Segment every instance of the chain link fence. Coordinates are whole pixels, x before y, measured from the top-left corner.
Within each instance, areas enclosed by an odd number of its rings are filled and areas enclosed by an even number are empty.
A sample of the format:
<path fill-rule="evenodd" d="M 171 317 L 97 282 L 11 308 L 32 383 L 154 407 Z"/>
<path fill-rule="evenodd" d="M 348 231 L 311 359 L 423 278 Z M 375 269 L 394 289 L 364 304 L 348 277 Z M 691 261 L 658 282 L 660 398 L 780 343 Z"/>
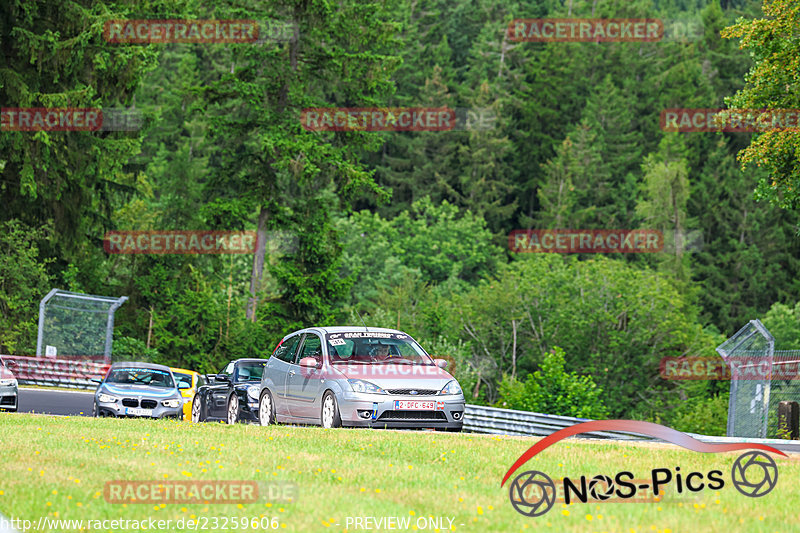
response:
<path fill-rule="evenodd" d="M 114 317 L 116 310 L 126 301 L 128 297 L 110 297 L 90 295 L 54 289 L 40 301 L 37 347 L 37 357 L 60 358 L 101 359 L 106 362 L 110 361 L 112 348 Z"/>
<path fill-rule="evenodd" d="M 778 406 L 781 401 L 798 401 L 800 397 L 800 382 L 797 370 L 800 363 L 800 350 L 775 350 L 775 341 L 773 336 L 759 320 L 752 320 L 716 349 L 730 368 L 730 394 L 727 429 L 728 437 L 767 438 L 780 438 L 778 423 Z"/>

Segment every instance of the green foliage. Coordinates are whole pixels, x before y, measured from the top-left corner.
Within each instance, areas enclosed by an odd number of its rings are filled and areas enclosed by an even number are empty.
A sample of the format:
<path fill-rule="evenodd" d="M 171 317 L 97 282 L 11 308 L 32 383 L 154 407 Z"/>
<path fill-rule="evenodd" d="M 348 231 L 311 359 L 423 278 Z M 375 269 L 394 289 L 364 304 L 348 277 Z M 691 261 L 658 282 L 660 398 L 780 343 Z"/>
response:
<path fill-rule="evenodd" d="M 675 281 L 653 271 L 602 257 L 585 261 L 555 257 L 545 254 L 530 254 L 534 256 L 500 266 L 497 276 L 486 280 L 453 300 L 448 308 L 451 321 L 450 331 L 471 342 L 474 352 L 494 359 L 502 373 L 515 374 L 533 371 L 552 346 L 562 346 L 567 354 L 567 367 L 592 376 L 595 381 L 608 395 L 606 403 L 612 416 L 630 418 L 654 416 L 669 404 L 674 393 L 669 385 L 658 377 L 658 365 L 662 357 L 711 354 L 720 339 L 705 332 L 696 322 L 698 310 L 681 292 Z"/>
<path fill-rule="evenodd" d="M 46 270 L 46 263 L 41 262 L 37 242 L 47 238 L 51 230 L 46 227 L 32 229 L 15 219 L 0 223 L 0 354 L 13 354 L 30 355 L 35 353 L 38 322 L 38 303 L 49 291 L 50 279 Z"/>
<path fill-rule="evenodd" d="M 531 411 L 556 415 L 600 419 L 607 417 L 608 411 L 603 402 L 604 394 L 602 389 L 595 384 L 591 376 L 565 371 L 566 362 L 564 350 L 556 345 L 553 350 L 545 356 L 541 364 L 541 369 L 529 374 L 523 382 L 505 375 L 500 387 L 501 400 L 497 403 L 498 407 Z"/>
<path fill-rule="evenodd" d="M 681 404 L 672 415 L 668 423 L 670 427 L 679 431 L 689 432 L 715 436 L 725 436 L 727 432 L 728 403 L 729 397 L 728 393 L 710 397 L 697 397 L 688 399 L 685 403 Z"/>
<path fill-rule="evenodd" d="M 763 16 L 753 20 L 741 20 L 722 32 L 723 37 L 740 39 L 740 48 L 749 50 L 755 64 L 746 77 L 747 85 L 733 96 L 725 99 L 729 108 L 742 110 L 773 109 L 792 110 L 800 107 L 800 93 L 795 89 L 800 68 L 800 42 L 796 37 L 795 31 L 800 21 L 800 4 L 793 0 L 763 0 Z M 766 169 L 769 175 L 758 183 L 758 196 L 784 208 L 797 209 L 800 205 L 800 163 L 796 155 L 800 147 L 800 141 L 793 126 L 766 131 L 755 136 L 748 147 L 739 155 L 744 168 L 756 166 Z"/>
<path fill-rule="evenodd" d="M 344 274 L 358 281 L 353 287 L 350 303 L 363 305 L 370 301 L 376 302 L 381 298 L 396 311 L 408 305 L 402 297 L 420 296 L 425 284 L 457 280 L 472 283 L 493 270 L 500 256 L 483 219 L 446 202 L 436 205 L 427 196 L 412 204 L 410 209 L 402 212 L 392 220 L 386 220 L 377 214 L 366 211 L 355 213 L 348 219 L 339 221 L 344 247 L 342 266 Z"/>
<path fill-rule="evenodd" d="M 761 320 L 775 339 L 775 350 L 800 350 L 800 301 L 793 306 L 776 302 Z"/>
<path fill-rule="evenodd" d="M 112 361 L 137 361 L 161 363 L 164 360 L 157 350 L 152 348 L 148 348 L 145 342 L 138 339 L 124 336 L 115 336 L 113 343 L 112 356 Z"/>

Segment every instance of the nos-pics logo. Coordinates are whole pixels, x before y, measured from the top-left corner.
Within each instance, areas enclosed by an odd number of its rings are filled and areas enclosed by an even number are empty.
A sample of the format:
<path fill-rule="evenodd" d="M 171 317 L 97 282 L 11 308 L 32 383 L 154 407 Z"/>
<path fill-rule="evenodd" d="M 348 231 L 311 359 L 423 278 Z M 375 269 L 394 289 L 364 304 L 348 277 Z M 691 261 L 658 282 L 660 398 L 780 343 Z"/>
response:
<path fill-rule="evenodd" d="M 633 473 L 625 471 L 619 472 L 612 476 L 600 474 L 593 477 L 581 476 L 577 479 L 563 478 L 560 492 L 556 490 L 556 484 L 546 473 L 533 470 L 525 471 L 514 478 L 509 487 L 509 496 L 512 506 L 521 514 L 531 517 L 540 516 L 548 512 L 554 504 L 558 494 L 562 494 L 566 504 L 573 502 L 604 501 L 614 498 L 623 500 L 635 498 L 637 491 L 649 491 L 658 496 L 666 484 L 674 482 L 674 488 L 677 493 L 701 491 L 705 489 L 720 490 L 727 484 L 722 470 L 703 472 L 682 471 L 680 467 L 652 469 L 648 478 L 634 479 Z M 543 450 L 563 439 L 578 434 L 596 431 L 623 431 L 651 436 L 700 453 L 716 453 L 743 450 L 764 450 L 745 452 L 734 462 L 730 475 L 730 481 L 739 492 L 750 497 L 761 497 L 771 492 L 777 483 L 778 471 L 777 464 L 765 451 L 787 457 L 781 450 L 762 444 L 741 443 L 717 444 L 704 443 L 676 430 L 652 422 L 621 420 L 584 422 L 561 430 L 539 441 L 520 456 L 504 476 L 501 486 L 524 464 Z"/>

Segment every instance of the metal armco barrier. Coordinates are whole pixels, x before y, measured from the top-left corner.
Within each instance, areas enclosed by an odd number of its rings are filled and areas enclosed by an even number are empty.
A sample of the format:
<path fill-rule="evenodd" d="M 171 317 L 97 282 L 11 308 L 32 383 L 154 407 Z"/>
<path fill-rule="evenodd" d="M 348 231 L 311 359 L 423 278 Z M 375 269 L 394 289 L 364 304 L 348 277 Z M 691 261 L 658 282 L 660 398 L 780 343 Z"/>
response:
<path fill-rule="evenodd" d="M 561 429 L 583 422 L 591 421 L 589 419 L 561 416 L 467 404 L 465 408 L 463 430 L 476 433 L 500 434 L 524 436 L 547 436 Z M 635 434 L 618 432 L 591 432 L 580 435 L 580 437 L 587 438 L 625 440 L 653 440 L 652 438 Z"/>
<path fill-rule="evenodd" d="M 58 359 L 38 357 L 0 355 L 8 370 L 12 372 L 20 384 L 57 386 L 69 388 L 86 389 L 96 388 L 97 384 L 90 380 L 95 379 L 103 379 L 111 364 L 77 359 Z"/>

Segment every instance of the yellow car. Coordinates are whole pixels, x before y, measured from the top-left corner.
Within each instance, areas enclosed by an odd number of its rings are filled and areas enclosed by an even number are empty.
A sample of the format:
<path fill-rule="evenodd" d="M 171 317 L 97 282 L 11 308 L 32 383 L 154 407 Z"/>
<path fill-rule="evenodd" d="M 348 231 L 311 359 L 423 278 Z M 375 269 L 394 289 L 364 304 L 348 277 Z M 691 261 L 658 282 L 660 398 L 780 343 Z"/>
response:
<path fill-rule="evenodd" d="M 191 420 L 191 413 L 192 401 L 199 386 L 205 383 L 205 380 L 201 374 L 191 370 L 170 367 L 171 370 L 177 383 L 188 383 L 190 388 L 179 389 L 184 399 L 183 410 L 183 420 Z"/>

